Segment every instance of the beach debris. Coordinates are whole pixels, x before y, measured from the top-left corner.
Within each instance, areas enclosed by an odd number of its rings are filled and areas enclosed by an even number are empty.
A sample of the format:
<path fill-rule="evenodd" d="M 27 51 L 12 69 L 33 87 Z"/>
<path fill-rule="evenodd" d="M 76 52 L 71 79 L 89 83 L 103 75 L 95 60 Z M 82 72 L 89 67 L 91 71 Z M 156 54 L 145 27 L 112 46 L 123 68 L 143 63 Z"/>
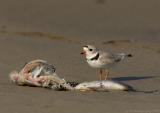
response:
<path fill-rule="evenodd" d="M 10 74 L 10 78 L 12 82 L 18 85 L 25 86 L 23 85 L 32 86 L 47 88 L 55 90 L 72 91 L 106 91 L 117 90 L 126 91 L 130 89 L 131 88 L 127 85 L 125 85 L 125 84 L 110 80 L 105 80 L 86 82 L 79 83 L 75 82 L 71 82 L 67 81 L 66 80 L 59 77 L 54 66 L 50 64 L 43 60 L 41 60 L 37 59 L 39 60 L 34 60 L 27 63 L 19 72 L 17 71 L 12 71 Z"/>
<path fill-rule="evenodd" d="M 97 81 L 85 82 L 81 83 L 75 87 L 76 90 L 85 91 L 111 91 L 115 90 L 120 91 L 127 91 L 133 88 L 131 88 L 131 87 L 125 84 L 118 82 L 110 80 L 104 80 L 102 81 Z"/>
<path fill-rule="evenodd" d="M 46 61 L 42 60 L 34 60 L 30 62 L 29 62 L 24 66 L 20 72 L 16 71 L 12 71 L 10 74 L 10 78 L 12 82 L 16 83 L 18 85 L 24 85 L 33 86 L 49 88 L 57 90 L 73 90 L 73 87 L 63 79 L 62 79 L 57 75 L 55 67 L 52 65 L 47 63 Z"/>

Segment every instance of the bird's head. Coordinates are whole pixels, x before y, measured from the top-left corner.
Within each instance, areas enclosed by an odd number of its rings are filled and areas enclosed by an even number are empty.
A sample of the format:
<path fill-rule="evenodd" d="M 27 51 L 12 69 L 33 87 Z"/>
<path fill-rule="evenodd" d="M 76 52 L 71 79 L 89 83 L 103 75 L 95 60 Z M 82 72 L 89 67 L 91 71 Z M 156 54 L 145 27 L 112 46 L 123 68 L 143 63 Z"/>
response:
<path fill-rule="evenodd" d="M 83 46 L 83 48 L 81 54 L 85 55 L 87 59 L 91 58 L 91 57 L 95 56 L 95 53 L 96 55 L 98 51 L 95 46 L 91 45 L 85 45 L 87 46 Z"/>

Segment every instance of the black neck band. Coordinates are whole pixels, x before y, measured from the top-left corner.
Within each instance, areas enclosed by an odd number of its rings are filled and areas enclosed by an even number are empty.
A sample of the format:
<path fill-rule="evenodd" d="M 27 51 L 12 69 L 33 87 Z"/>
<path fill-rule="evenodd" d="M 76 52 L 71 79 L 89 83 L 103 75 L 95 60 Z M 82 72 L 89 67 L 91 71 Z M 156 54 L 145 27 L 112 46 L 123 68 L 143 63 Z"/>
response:
<path fill-rule="evenodd" d="M 99 56 L 99 52 L 95 57 L 94 57 L 89 60 L 98 60 Z"/>

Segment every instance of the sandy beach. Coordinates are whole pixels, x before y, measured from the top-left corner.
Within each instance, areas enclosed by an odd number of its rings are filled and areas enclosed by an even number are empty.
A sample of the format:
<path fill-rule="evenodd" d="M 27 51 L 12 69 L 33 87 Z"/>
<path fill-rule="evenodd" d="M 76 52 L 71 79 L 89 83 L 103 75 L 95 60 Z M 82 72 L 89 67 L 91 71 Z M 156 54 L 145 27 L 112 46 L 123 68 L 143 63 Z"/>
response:
<path fill-rule="evenodd" d="M 83 1 L 73 0 L 53 0 L 55 1 L 48 0 L 44 1 L 40 0 L 27 1 L 23 0 L 5 1 L 0 0 L 0 52 L 1 50 L 0 61 L 0 111 L 3 113 L 73 113 L 159 113 L 160 111 L 159 104 L 160 106 L 160 59 L 160 20 L 159 9 L 160 2 L 155 0 L 130 1 L 124 0 L 120 1 L 102 0 L 87 0 Z M 98 79 L 97 70 L 92 68 L 85 62 L 85 58 L 80 55 L 80 51 L 85 44 L 93 44 L 105 51 L 132 53 L 134 57 L 127 60 L 112 69 L 110 75 L 110 79 L 116 80 L 128 84 L 138 91 L 142 91 L 143 92 L 114 92 L 75 92 L 55 91 L 47 89 L 32 87 L 27 87 L 17 86 L 11 83 L 9 79 L 9 73 L 14 70 L 20 70 L 26 62 L 36 59 L 44 59 L 55 66 L 60 77 L 64 78 L 67 80 L 80 82 L 96 80 Z M 158 90 L 157 92 L 149 93 L 145 93 L 144 91 L 154 91 Z"/>

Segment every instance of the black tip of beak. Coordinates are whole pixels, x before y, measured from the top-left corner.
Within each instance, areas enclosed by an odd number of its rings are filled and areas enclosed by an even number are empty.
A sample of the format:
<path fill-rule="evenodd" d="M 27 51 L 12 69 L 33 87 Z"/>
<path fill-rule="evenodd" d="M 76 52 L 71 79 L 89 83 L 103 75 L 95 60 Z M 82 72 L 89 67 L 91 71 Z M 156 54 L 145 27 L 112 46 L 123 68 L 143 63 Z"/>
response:
<path fill-rule="evenodd" d="M 82 55 L 85 53 L 83 52 L 79 53 Z"/>

